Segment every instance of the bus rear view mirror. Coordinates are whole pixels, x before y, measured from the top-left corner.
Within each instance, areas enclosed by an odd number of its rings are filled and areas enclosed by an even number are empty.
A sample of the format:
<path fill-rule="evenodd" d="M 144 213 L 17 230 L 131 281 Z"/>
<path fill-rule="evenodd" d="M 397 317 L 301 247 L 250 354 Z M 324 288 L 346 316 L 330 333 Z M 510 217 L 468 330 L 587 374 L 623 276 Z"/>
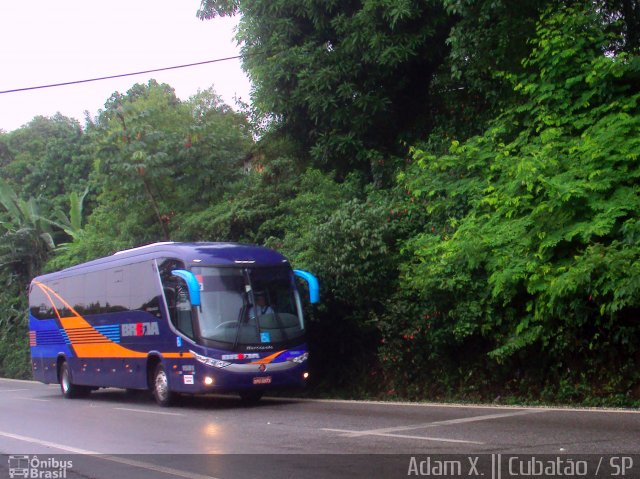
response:
<path fill-rule="evenodd" d="M 309 290 L 309 299 L 311 304 L 315 304 L 318 303 L 320 298 L 319 293 L 319 283 L 316 277 L 312 274 L 306 271 L 300 270 L 294 270 L 294 274 L 307 282 Z"/>
<path fill-rule="evenodd" d="M 185 270 L 172 270 L 171 273 L 175 276 L 181 278 L 186 282 L 189 292 L 190 299 L 192 306 L 201 306 L 200 293 L 200 285 L 196 277 L 192 272 Z"/>

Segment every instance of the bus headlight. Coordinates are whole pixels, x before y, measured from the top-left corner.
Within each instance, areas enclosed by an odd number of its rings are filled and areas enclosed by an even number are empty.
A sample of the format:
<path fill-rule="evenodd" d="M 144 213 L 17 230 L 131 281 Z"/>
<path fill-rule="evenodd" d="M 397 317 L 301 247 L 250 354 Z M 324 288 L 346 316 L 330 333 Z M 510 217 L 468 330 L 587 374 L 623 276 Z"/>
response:
<path fill-rule="evenodd" d="M 207 376 L 204 378 L 204 383 L 206 386 L 210 386 L 213 385 L 214 381 L 213 377 Z"/>
<path fill-rule="evenodd" d="M 206 356 L 200 355 L 192 350 L 190 352 L 196 360 L 205 365 L 221 369 L 227 367 L 231 365 L 231 363 L 224 361 L 219 360 L 212 358 Z"/>

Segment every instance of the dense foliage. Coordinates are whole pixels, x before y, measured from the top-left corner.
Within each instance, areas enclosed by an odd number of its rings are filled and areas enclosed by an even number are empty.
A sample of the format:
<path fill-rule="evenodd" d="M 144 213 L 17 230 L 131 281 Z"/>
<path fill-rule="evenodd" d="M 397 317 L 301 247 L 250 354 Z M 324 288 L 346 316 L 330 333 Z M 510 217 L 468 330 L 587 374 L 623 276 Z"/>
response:
<path fill-rule="evenodd" d="M 372 163 L 403 150 L 398 140 L 413 140 L 425 130 L 433 100 L 429 84 L 446 56 L 445 42 L 452 20 L 446 13 L 442 2 L 413 0 L 317 1 L 298 0 L 278 1 L 261 0 L 257 2 L 203 2 L 202 18 L 242 12 L 239 36 L 246 68 L 255 85 L 254 106 L 259 116 L 282 125 L 289 136 L 301 143 L 318 166 L 337 169 L 340 174 L 356 168 L 369 173 Z"/>
<path fill-rule="evenodd" d="M 420 399 L 490 399 L 636 405 L 640 399 L 640 136 L 640 64 L 638 32 L 640 9 L 631 1 L 557 2 L 547 0 L 425 1 L 203 0 L 200 18 L 240 13 L 244 64 L 254 83 L 254 105 L 248 114 L 238 113 L 223 104 L 212 89 L 181 102 L 169 86 L 151 82 L 111 96 L 98 116 L 83 127 L 65 117 L 39 118 L 11 133 L 0 133 L 0 277 L 3 285 L 0 318 L 0 374 L 28 377 L 25 290 L 31 276 L 44 269 L 56 269 L 121 249 L 164 239 L 252 242 L 278 248 L 297 266 L 316 272 L 322 284 L 322 304 L 308 310 L 315 393 Z"/>
<path fill-rule="evenodd" d="M 612 391 L 631 387 L 637 376 L 614 378 L 624 384 L 612 383 L 611 371 L 634 371 L 640 347 L 638 317 L 640 252 L 638 248 L 640 151 L 638 104 L 640 89 L 628 81 L 637 77 L 640 62 L 624 53 L 612 58 L 602 54 L 609 44 L 596 15 L 580 16 L 570 10 L 546 15 L 538 27 L 532 53 L 526 61 L 534 73 L 508 77 L 521 100 L 493 121 L 485 133 L 464 142 L 452 141 L 445 154 L 436 155 L 425 149 L 414 149 L 415 164 L 400 176 L 412 199 L 429 212 L 433 228 L 415 235 L 405 245 L 410 258 L 403 268 L 403 285 L 424 301 L 424 323 L 439 326 L 434 340 L 417 333 L 414 321 L 404 325 L 416 348 L 423 350 L 428 359 L 457 352 L 456 344 L 475 355 L 495 361 L 497 375 L 518 373 L 530 392 L 535 383 L 547 388 L 560 381 Z M 482 367 L 482 371 L 464 370 L 483 375 L 491 368 Z M 386 335 L 399 333 L 396 323 Z"/>

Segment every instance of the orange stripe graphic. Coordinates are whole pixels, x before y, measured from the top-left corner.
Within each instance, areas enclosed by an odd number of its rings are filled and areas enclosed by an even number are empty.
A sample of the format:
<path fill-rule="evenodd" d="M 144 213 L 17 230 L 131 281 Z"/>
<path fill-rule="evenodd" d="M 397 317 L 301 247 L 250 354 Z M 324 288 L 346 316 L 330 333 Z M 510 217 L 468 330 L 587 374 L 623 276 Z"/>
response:
<path fill-rule="evenodd" d="M 281 354 L 287 350 L 282 350 L 259 360 L 252 362 L 248 364 L 267 364 L 271 362 L 277 357 Z"/>
<path fill-rule="evenodd" d="M 34 282 L 37 286 L 41 288 L 51 303 L 59 320 L 67 334 L 74 350 L 76 354 L 79 358 L 146 358 L 149 353 L 135 351 L 124 347 L 114 342 L 93 328 L 93 326 L 59 295 L 54 290 L 39 282 Z M 52 299 L 51 295 L 55 296 L 73 315 L 68 317 L 61 317 Z M 181 353 L 160 353 L 164 358 L 192 358 L 191 352 Z"/>

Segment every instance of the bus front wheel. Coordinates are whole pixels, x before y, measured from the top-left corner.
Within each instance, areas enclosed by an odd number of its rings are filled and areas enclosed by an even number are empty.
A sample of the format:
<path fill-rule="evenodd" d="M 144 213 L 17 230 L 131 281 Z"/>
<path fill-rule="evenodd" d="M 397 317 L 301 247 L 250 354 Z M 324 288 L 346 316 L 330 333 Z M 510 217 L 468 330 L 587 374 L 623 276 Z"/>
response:
<path fill-rule="evenodd" d="M 156 367 L 153 379 L 152 389 L 154 398 L 159 405 L 165 407 L 172 405 L 175 402 L 176 394 L 170 390 L 168 377 L 164 367 L 160 362 Z"/>
<path fill-rule="evenodd" d="M 73 384 L 72 378 L 71 371 L 66 361 L 61 363 L 59 376 L 60 380 L 61 391 L 64 397 L 71 399 L 71 398 L 86 397 L 90 393 L 91 389 L 84 386 L 80 386 Z"/>

